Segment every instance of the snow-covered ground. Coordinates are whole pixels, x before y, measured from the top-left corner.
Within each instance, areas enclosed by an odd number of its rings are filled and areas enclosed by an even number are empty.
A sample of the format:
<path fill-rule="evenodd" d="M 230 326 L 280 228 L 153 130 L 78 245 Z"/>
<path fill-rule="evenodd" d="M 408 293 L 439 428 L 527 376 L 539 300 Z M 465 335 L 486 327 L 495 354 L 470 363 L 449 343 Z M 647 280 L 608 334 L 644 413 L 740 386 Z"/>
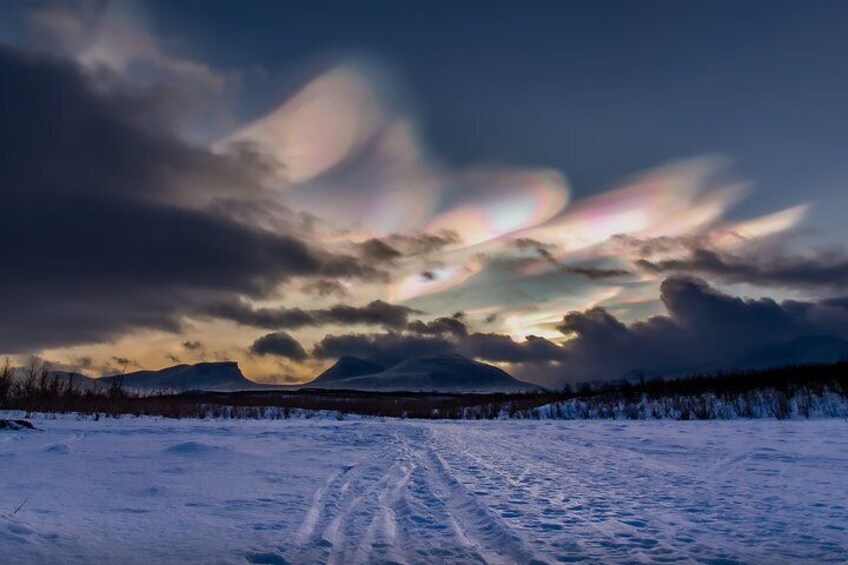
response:
<path fill-rule="evenodd" d="M 4 563 L 336 563 L 387 562 L 436 563 L 623 562 L 794 563 L 848 560 L 848 422 L 837 420 L 777 422 L 772 420 L 691 422 L 539 421 L 431 422 L 393 420 L 179 421 L 145 418 L 85 420 L 69 417 L 34 421 L 43 431 L 0 431 L 0 560 Z"/>

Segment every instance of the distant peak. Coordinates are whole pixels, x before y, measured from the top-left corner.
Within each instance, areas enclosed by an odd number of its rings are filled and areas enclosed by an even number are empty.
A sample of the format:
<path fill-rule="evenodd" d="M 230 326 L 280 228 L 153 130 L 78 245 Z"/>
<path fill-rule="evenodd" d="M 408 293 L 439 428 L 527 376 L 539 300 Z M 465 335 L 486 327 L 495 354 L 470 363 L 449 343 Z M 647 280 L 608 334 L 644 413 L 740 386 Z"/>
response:
<path fill-rule="evenodd" d="M 426 357 L 432 358 L 451 359 L 457 359 L 468 360 L 468 358 L 460 354 L 456 353 L 441 353 L 425 356 Z"/>
<path fill-rule="evenodd" d="M 131 388 L 156 388 L 172 390 L 199 390 L 232 389 L 248 387 L 255 384 L 244 376 L 239 368 L 238 363 L 233 361 L 213 361 L 193 364 L 180 364 L 156 371 L 139 371 L 118 376 L 104 377 L 106 379 L 113 379 L 120 378 L 124 386 Z"/>
<path fill-rule="evenodd" d="M 338 358 L 337 363 L 350 363 L 355 362 L 359 363 L 361 362 L 365 362 L 364 360 L 357 357 L 348 355 L 345 355 Z"/>
<path fill-rule="evenodd" d="M 229 367 L 238 368 L 238 362 L 234 361 L 213 361 L 209 362 L 202 362 L 192 365 L 196 367 L 202 366 L 225 367 Z"/>

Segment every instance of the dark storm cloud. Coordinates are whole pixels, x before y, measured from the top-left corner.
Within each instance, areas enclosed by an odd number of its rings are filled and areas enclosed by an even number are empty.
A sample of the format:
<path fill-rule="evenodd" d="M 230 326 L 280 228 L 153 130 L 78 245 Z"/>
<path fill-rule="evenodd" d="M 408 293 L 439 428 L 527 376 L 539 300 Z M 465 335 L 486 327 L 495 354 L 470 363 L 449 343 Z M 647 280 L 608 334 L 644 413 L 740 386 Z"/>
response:
<path fill-rule="evenodd" d="M 557 247 L 531 238 L 518 238 L 512 242 L 518 250 L 532 249 L 537 254 L 539 258 L 548 263 L 554 268 L 556 273 L 565 273 L 584 277 L 594 281 L 625 277 L 634 274 L 626 269 L 566 264 L 560 263 L 552 252 Z M 507 259 L 507 264 L 520 267 L 528 262 L 527 256 Z"/>
<path fill-rule="evenodd" d="M 373 334 L 328 335 L 314 346 L 312 355 L 320 359 L 335 359 L 345 355 L 359 357 L 380 364 L 389 365 L 414 357 L 445 353 L 459 353 L 465 356 L 491 362 L 518 363 L 544 363 L 563 360 L 565 352 L 561 347 L 543 338 L 530 336 L 523 342 L 516 342 L 509 336 L 492 333 L 464 333 L 446 328 L 444 332 L 439 334 L 432 333 L 428 334 L 417 331 L 412 333 L 392 332 Z M 444 323 L 445 319 L 439 319 L 437 323 Z"/>
<path fill-rule="evenodd" d="M 562 271 L 571 274 L 582 276 L 591 280 L 602 280 L 614 278 L 619 278 L 629 276 L 633 274 L 630 270 L 622 269 L 606 268 L 570 265 L 561 265 Z"/>
<path fill-rule="evenodd" d="M 319 279 L 308 281 L 301 286 L 300 290 L 304 293 L 320 297 L 336 296 L 341 297 L 347 296 L 348 292 L 345 286 L 340 281 L 333 279 Z"/>
<path fill-rule="evenodd" d="M 170 134 L 157 115 L 146 122 L 148 111 L 143 92 L 132 96 L 92 87 L 85 75 L 72 63 L 0 46 L 0 199 L 4 212 L 0 225 L 0 254 L 5 262 L 0 282 L 0 349 L 10 354 L 45 347 L 106 340 L 138 327 L 177 331 L 183 315 L 205 309 L 206 305 L 241 296 L 264 297 L 291 276 L 374 277 L 380 273 L 353 257 L 335 256 L 309 246 L 294 236 L 267 231 L 237 221 L 210 206 L 218 198 L 248 197 L 260 190 L 256 182 L 261 174 L 250 161 L 219 155 L 187 144 Z"/>
<path fill-rule="evenodd" d="M 314 357 L 325 359 L 349 355 L 384 364 L 391 364 L 413 357 L 452 352 L 492 362 L 522 363 L 527 362 L 544 362 L 563 359 L 564 353 L 562 348 L 543 338 L 529 336 L 525 342 L 516 342 L 509 336 L 491 333 L 463 333 L 447 329 L 444 333 L 438 334 L 389 332 L 380 334 L 363 334 L 329 335 L 315 345 L 313 352 Z M 443 323 L 445 319 L 440 319 L 438 323 Z"/>
<path fill-rule="evenodd" d="M 321 359 L 336 359 L 346 355 L 358 357 L 379 364 L 387 366 L 409 358 L 451 352 L 455 350 L 455 344 L 446 338 L 437 336 L 421 336 L 405 334 L 394 332 L 379 334 L 365 334 L 327 335 L 314 346 L 312 356 Z"/>
<path fill-rule="evenodd" d="M 411 321 L 406 329 L 413 333 L 423 335 L 450 335 L 463 336 L 468 334 L 468 328 L 461 316 L 455 316 L 449 317 L 441 317 L 431 321 L 426 322 L 419 320 Z"/>
<path fill-rule="evenodd" d="M 442 230 L 435 233 L 393 234 L 380 238 L 371 238 L 357 245 L 359 253 L 364 259 L 377 263 L 392 264 L 401 259 L 407 257 L 428 256 L 436 253 L 451 245 L 459 243 L 461 240 L 457 233 L 450 230 Z"/>
<path fill-rule="evenodd" d="M 848 284 L 848 258 L 841 254 L 827 253 L 809 257 L 793 256 L 781 252 L 767 251 L 743 257 L 716 250 L 693 247 L 685 258 L 660 260 L 642 259 L 636 262 L 637 266 L 649 272 L 657 274 L 678 273 L 690 273 L 708 276 L 732 283 L 746 283 L 763 286 L 845 288 Z"/>
<path fill-rule="evenodd" d="M 746 300 L 719 292 L 702 280 L 684 276 L 668 278 L 661 286 L 661 299 L 669 314 L 628 325 L 623 324 L 603 308 L 594 308 L 585 312 L 574 312 L 567 314 L 558 329 L 575 337 L 565 344 L 564 362 L 558 370 L 560 380 L 580 380 L 616 378 L 633 371 L 658 374 L 737 367 L 748 356 L 770 346 L 779 345 L 800 337 L 825 333 L 842 337 L 848 335 L 848 310 L 841 301 L 823 301 L 819 303 L 790 301 L 778 303 L 770 299 Z"/>
<path fill-rule="evenodd" d="M 261 337 L 255 341 L 250 348 L 251 352 L 258 355 L 271 355 L 285 358 L 300 362 L 306 359 L 308 356 L 301 344 L 288 334 L 284 332 L 274 332 Z"/>
<path fill-rule="evenodd" d="M 493 333 L 474 333 L 462 340 L 460 347 L 463 353 L 470 356 L 492 362 L 517 363 L 559 361 L 563 359 L 564 355 L 563 348 L 544 338 L 531 335 L 526 337 L 524 342 L 516 342 L 510 336 Z"/>
<path fill-rule="evenodd" d="M 255 308 L 242 301 L 233 301 L 212 306 L 206 310 L 206 314 L 231 320 L 241 324 L 272 329 L 294 329 L 327 325 L 354 325 L 358 324 L 380 326 L 397 330 L 406 326 L 410 315 L 422 312 L 405 306 L 390 304 L 378 299 L 362 306 L 355 306 L 340 304 L 320 309 L 280 308 Z"/>
<path fill-rule="evenodd" d="M 668 313 L 628 325 L 600 307 L 566 314 L 558 329 L 572 338 L 561 345 L 541 337 L 529 336 L 521 343 L 498 333 L 471 333 L 457 318 L 441 318 L 428 322 L 415 321 L 409 324 L 407 331 L 374 334 L 328 335 L 314 347 L 313 355 L 319 358 L 336 358 L 346 354 L 386 364 L 417 356 L 453 352 L 490 362 L 511 363 L 515 375 L 547 385 L 602 379 L 614 379 L 636 373 L 652 375 L 671 374 L 702 370 L 715 370 L 735 367 L 754 354 L 801 337 L 826 335 L 848 338 L 848 298 L 830 299 L 817 302 L 788 301 L 780 303 L 770 299 L 743 299 L 719 292 L 700 279 L 675 275 L 661 284 L 661 299 Z"/>

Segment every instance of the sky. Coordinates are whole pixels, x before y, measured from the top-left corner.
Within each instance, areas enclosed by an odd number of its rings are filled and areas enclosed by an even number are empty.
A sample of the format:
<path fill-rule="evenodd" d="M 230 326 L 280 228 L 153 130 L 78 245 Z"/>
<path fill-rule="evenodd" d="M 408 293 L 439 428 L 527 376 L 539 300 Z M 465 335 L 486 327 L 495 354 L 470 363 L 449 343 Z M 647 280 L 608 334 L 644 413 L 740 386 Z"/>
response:
<path fill-rule="evenodd" d="M 384 2 L 11 2 L 0 4 L 0 195 L 6 212 L 0 226 L 0 251 L 5 265 L 0 287 L 0 353 L 20 360 L 35 354 L 56 365 L 98 375 L 129 367 L 157 368 L 178 363 L 235 359 L 249 378 L 266 382 L 305 382 L 345 354 L 389 364 L 414 356 L 451 351 L 497 364 L 518 377 L 547 385 L 645 372 L 662 374 L 727 367 L 766 348 L 809 335 L 848 337 L 848 258 L 844 250 L 848 171 L 842 138 L 848 117 L 848 41 L 841 24 L 848 15 L 846 3 L 744 2 L 483 2 L 407 4 Z"/>

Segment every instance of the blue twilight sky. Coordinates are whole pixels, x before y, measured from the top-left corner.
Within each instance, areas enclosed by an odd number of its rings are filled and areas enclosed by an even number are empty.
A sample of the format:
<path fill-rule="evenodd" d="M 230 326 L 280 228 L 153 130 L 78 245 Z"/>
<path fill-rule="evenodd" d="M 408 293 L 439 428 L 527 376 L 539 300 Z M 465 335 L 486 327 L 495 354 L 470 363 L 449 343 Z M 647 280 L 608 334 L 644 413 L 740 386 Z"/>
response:
<path fill-rule="evenodd" d="M 757 183 L 758 197 L 742 204 L 740 210 L 762 212 L 769 208 L 791 206 L 802 195 L 822 203 L 811 210 L 812 223 L 843 231 L 839 217 L 848 207 L 848 167 L 845 138 L 848 121 L 848 5 L 843 2 L 636 2 L 606 1 L 552 2 L 311 2 L 305 3 L 204 1 L 145 3 L 157 29 L 168 36 L 184 38 L 185 48 L 224 69 L 263 68 L 268 74 L 252 80 L 242 96 L 241 115 L 254 117 L 279 103 L 282 80 L 306 61 L 341 53 L 366 54 L 388 62 L 402 78 L 417 104 L 426 141 L 441 157 L 459 165 L 490 160 L 553 166 L 567 172 L 578 194 L 589 194 L 625 175 L 671 159 L 707 154 L 723 154 L 734 160 L 737 172 Z"/>

